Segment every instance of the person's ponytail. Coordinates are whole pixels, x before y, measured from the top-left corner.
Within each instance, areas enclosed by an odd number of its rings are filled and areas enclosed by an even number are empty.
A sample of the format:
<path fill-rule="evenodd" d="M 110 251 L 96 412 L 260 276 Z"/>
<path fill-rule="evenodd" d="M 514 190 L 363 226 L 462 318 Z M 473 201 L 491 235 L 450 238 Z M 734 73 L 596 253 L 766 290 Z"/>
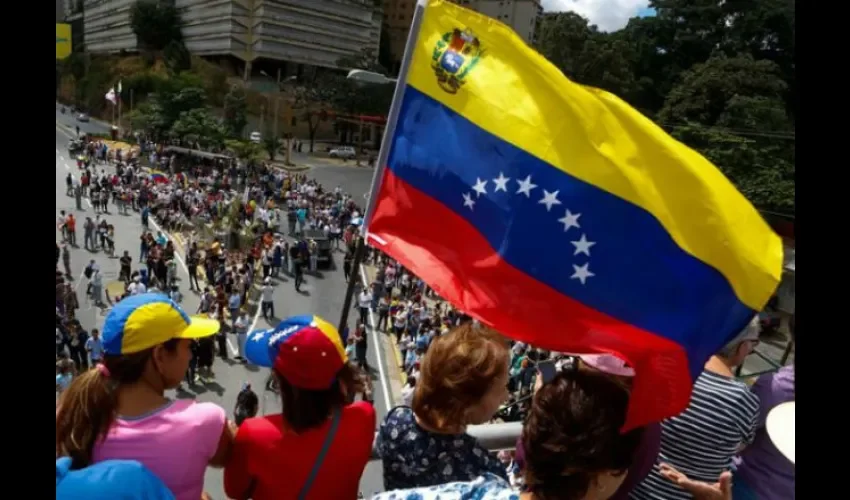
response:
<path fill-rule="evenodd" d="M 79 375 L 62 394 L 58 404 L 56 418 L 56 458 L 66 456 L 72 458 L 72 469 L 85 467 L 92 463 L 94 447 L 98 441 L 105 438 L 116 417 L 117 411 L 119 386 L 135 383 L 141 379 L 150 360 L 153 348 L 128 355 L 105 355 L 102 363 Z M 178 339 L 171 339 L 163 344 L 166 349 L 173 351 L 177 348 Z"/>
<path fill-rule="evenodd" d="M 103 439 L 108 431 L 114 419 L 117 406 L 117 392 L 115 388 L 116 382 L 109 377 L 108 369 L 103 364 L 79 374 L 61 395 L 56 416 L 56 457 L 69 456 L 72 460 L 72 468 L 77 469 L 88 466 L 92 461 L 93 449 L 98 439 Z"/>

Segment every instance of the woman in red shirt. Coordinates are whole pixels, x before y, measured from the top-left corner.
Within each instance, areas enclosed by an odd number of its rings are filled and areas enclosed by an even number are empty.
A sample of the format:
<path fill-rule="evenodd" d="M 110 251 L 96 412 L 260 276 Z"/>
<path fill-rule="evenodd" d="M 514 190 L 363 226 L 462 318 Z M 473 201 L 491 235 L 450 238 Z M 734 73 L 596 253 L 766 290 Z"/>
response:
<path fill-rule="evenodd" d="M 348 403 L 356 393 L 364 390 L 356 367 L 349 364 L 340 336 L 335 327 L 318 317 L 307 315 L 288 318 L 272 329 L 254 331 L 249 336 L 244 353 L 250 363 L 271 368 L 280 390 L 283 411 L 279 414 L 247 419 L 243 422 L 236 436 L 232 454 L 224 472 L 224 487 L 228 498 L 262 500 L 357 499 L 360 477 L 371 455 L 375 426 L 375 411 L 371 404 L 364 402 Z"/>

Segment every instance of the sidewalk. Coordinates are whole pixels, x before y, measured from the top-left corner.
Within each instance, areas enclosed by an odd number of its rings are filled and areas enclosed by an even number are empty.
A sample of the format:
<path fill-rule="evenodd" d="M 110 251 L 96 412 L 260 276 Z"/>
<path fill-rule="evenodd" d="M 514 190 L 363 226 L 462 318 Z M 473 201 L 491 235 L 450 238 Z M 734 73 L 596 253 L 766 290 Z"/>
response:
<path fill-rule="evenodd" d="M 402 370 L 402 360 L 401 353 L 393 338 L 389 333 L 379 332 L 372 326 L 372 334 L 378 336 L 381 342 L 385 356 L 384 361 L 388 371 L 387 375 L 391 390 L 393 402 L 396 406 L 402 404 L 401 395 L 401 391 L 404 385 L 406 377 Z M 365 276 L 366 286 L 373 281 L 376 274 L 376 269 L 373 265 L 361 264 L 362 275 Z"/>

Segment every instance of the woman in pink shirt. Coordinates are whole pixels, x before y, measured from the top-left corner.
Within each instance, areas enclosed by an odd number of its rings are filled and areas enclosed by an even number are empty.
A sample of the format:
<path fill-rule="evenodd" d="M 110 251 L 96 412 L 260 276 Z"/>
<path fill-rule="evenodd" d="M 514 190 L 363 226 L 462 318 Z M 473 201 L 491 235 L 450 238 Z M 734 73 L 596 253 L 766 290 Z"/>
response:
<path fill-rule="evenodd" d="M 204 474 L 207 466 L 222 467 L 229 457 L 235 429 L 227 419 L 223 409 L 213 403 L 199 403 L 189 400 L 170 400 L 164 396 L 164 391 L 178 386 L 185 375 L 191 355 L 190 341 L 217 333 L 220 327 L 217 321 L 201 318 L 191 318 L 175 303 L 162 294 L 146 293 L 129 297 L 118 303 L 107 316 L 102 332 L 104 354 L 103 363 L 79 376 L 62 395 L 57 413 L 56 457 L 69 456 L 72 460 L 72 469 L 78 469 L 94 463 L 115 459 L 136 460 L 153 472 L 171 491 L 177 500 L 197 500 L 202 498 Z"/>

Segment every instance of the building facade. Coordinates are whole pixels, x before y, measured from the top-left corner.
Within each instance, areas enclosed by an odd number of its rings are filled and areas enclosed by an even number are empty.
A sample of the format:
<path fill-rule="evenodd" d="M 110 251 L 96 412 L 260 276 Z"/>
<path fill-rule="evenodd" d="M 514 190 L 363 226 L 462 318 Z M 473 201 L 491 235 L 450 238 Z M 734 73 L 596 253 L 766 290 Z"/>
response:
<path fill-rule="evenodd" d="M 132 52 L 138 50 L 138 41 L 130 25 L 130 9 L 137 0 L 85 0 L 83 7 L 83 22 L 86 51 L 93 53 L 116 53 L 122 51 Z"/>
<path fill-rule="evenodd" d="M 543 14 L 543 10 L 539 0 L 452 0 L 453 2 L 476 11 L 494 19 L 498 20 L 514 29 L 519 36 L 529 44 L 533 43 L 538 23 Z"/>
<path fill-rule="evenodd" d="M 336 69 L 339 59 L 353 56 L 365 49 L 372 49 L 377 55 L 381 28 L 380 10 L 376 9 L 373 0 L 171 0 L 182 12 L 184 42 L 191 53 L 203 56 L 232 56 L 249 64 L 260 58 Z M 138 42 L 130 27 L 129 10 L 136 0 L 84 0 L 86 48 L 93 53 L 109 53 L 138 50 Z"/>
<path fill-rule="evenodd" d="M 498 20 L 509 26 L 524 40 L 530 44 L 536 41 L 535 37 L 538 25 L 543 14 L 543 10 L 539 0 L 451 0 L 452 2 Z M 388 34 L 390 41 L 390 50 L 394 64 L 393 73 L 397 72 L 403 55 L 407 37 L 411 24 L 416 0 L 383 0 L 384 16 L 384 28 L 388 30 Z"/>

